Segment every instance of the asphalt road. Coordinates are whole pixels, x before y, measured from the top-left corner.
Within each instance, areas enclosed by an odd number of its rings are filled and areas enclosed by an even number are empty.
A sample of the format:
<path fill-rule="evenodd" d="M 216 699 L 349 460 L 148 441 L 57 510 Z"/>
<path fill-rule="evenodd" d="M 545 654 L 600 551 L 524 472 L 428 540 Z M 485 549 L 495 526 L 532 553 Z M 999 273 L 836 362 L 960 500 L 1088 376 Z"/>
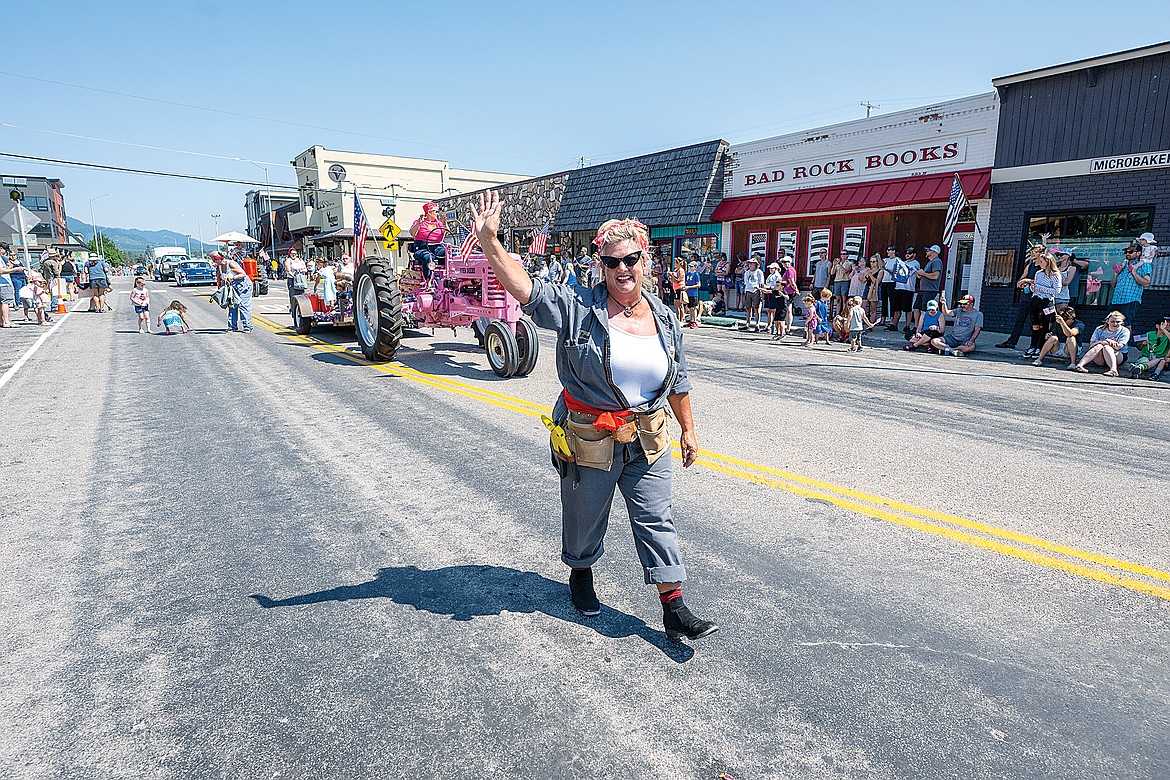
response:
<path fill-rule="evenodd" d="M 688 603 L 723 629 L 693 645 L 664 639 L 657 602 L 642 578 L 619 506 L 597 572 L 603 615 L 581 619 L 569 606 L 559 554 L 559 506 L 543 428 L 533 414 L 557 393 L 550 338 L 531 378 L 498 381 L 468 333 L 411 334 L 397 364 L 368 366 L 351 352 L 352 334 L 322 329 L 306 340 L 282 330 L 281 290 L 258 301 L 266 326 L 249 335 L 226 334 L 222 312 L 194 295 L 153 284 L 155 308 L 185 296 L 196 331 L 184 337 L 139 336 L 121 279 L 115 314 L 72 313 L 0 390 L 9 435 L 0 490 L 0 567 L 7 581 L 0 613 L 0 772 L 5 777 L 718 778 L 1164 778 L 1170 775 L 1170 540 L 1166 520 L 1169 384 L 1120 382 L 1009 363 L 788 345 L 706 328 L 687 335 L 703 460 L 685 472 L 676 461 L 675 512 L 689 569 Z M 32 340 L 0 339 L 3 372 Z"/>

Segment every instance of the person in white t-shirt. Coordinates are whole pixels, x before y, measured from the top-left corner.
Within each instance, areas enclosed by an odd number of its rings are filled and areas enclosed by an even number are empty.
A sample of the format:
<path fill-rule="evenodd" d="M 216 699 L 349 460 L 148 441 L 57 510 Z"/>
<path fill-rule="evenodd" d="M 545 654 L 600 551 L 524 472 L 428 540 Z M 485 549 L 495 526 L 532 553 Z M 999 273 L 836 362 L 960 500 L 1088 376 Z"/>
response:
<path fill-rule="evenodd" d="M 151 332 L 149 311 L 150 293 L 146 286 L 146 281 L 144 277 L 140 276 L 135 279 L 134 285 L 130 292 L 130 301 L 133 306 L 138 318 L 138 333 Z"/>
<path fill-rule="evenodd" d="M 762 299 L 762 289 L 764 285 L 764 276 L 760 268 L 760 256 L 757 252 L 749 258 L 743 275 L 744 281 L 744 291 L 745 329 L 759 331 Z"/>

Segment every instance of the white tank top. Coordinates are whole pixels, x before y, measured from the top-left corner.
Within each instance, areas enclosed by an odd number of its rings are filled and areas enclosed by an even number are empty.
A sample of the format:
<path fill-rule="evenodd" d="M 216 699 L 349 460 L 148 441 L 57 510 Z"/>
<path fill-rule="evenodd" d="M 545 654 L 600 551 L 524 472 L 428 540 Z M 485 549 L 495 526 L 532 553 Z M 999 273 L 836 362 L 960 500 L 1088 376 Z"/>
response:
<path fill-rule="evenodd" d="M 610 348 L 610 369 L 614 383 L 632 407 L 647 403 L 658 395 L 666 379 L 669 368 L 669 361 L 658 334 L 647 336 L 632 335 L 614 326 L 611 321 L 609 326 Z"/>

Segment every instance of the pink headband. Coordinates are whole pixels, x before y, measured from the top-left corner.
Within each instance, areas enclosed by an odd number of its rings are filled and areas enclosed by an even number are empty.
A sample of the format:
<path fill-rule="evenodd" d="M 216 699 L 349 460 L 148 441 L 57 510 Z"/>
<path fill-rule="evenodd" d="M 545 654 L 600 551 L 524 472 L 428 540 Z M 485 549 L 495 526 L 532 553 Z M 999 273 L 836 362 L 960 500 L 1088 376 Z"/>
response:
<path fill-rule="evenodd" d="M 615 229 L 622 228 L 632 227 L 636 229 L 637 243 L 640 249 L 644 251 L 648 251 L 649 247 L 647 235 L 648 231 L 647 227 L 642 223 L 634 219 L 624 219 L 615 222 L 600 232 L 598 236 L 591 242 L 600 249 L 608 242 L 609 236 Z"/>

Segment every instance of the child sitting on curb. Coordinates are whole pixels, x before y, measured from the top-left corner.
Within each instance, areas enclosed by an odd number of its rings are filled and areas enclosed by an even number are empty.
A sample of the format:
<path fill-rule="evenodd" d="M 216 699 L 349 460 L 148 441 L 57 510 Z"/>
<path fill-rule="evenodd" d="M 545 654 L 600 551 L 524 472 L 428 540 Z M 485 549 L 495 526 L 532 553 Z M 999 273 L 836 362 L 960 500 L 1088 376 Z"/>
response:
<path fill-rule="evenodd" d="M 1140 350 L 1140 356 L 1137 361 L 1130 369 L 1130 378 L 1159 379 L 1168 362 L 1170 361 L 1170 316 L 1165 316 L 1155 326 L 1155 330 L 1148 332 L 1145 336 L 1134 339 L 1135 344 Z"/>

